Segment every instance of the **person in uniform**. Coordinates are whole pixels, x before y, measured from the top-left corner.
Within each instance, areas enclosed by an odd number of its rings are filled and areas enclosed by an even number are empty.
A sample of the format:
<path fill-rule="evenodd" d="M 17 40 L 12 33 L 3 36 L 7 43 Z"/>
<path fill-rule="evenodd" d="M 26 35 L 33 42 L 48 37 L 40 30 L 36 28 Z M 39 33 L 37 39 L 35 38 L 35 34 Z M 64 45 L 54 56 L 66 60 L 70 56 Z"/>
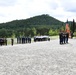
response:
<path fill-rule="evenodd" d="M 59 43 L 62 44 L 63 44 L 63 33 L 64 32 L 60 31 L 59 36 Z"/>
<path fill-rule="evenodd" d="M 63 42 L 65 45 L 66 41 L 66 32 L 63 32 Z"/>
<path fill-rule="evenodd" d="M 66 33 L 66 43 L 68 43 L 69 33 Z"/>

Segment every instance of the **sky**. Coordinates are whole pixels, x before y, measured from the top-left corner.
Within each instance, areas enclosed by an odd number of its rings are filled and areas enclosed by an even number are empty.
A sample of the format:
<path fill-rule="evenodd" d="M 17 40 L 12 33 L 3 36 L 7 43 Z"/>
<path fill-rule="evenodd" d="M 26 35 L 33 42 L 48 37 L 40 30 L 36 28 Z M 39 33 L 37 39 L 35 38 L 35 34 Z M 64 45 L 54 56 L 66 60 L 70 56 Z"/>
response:
<path fill-rule="evenodd" d="M 74 19 L 75 21 L 76 17 L 75 18 L 76 14 L 76 0 L 0 0 L 0 23 L 3 23 L 8 22 L 14 20 L 18 20 L 25 19 L 36 16 L 44 14 L 48 14 L 48 15 L 53 17 L 61 21 L 66 22 L 68 18 L 68 21 L 72 21 Z"/>

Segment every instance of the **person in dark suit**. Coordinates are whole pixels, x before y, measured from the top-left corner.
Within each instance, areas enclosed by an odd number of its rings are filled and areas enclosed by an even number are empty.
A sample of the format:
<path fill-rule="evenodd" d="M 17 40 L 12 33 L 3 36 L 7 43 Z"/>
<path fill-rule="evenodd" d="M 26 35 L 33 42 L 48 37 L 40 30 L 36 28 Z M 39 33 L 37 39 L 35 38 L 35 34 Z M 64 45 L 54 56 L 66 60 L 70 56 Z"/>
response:
<path fill-rule="evenodd" d="M 59 36 L 59 43 L 62 44 L 63 44 L 63 33 L 64 32 L 60 31 Z"/>
<path fill-rule="evenodd" d="M 63 32 L 63 42 L 65 45 L 66 41 L 66 32 Z"/>
<path fill-rule="evenodd" d="M 28 37 L 28 43 L 31 43 L 31 37 Z"/>
<path fill-rule="evenodd" d="M 13 47 L 14 41 L 14 39 L 11 39 L 11 44 Z"/>
<path fill-rule="evenodd" d="M 25 43 L 28 43 L 28 37 L 25 37 Z"/>
<path fill-rule="evenodd" d="M 73 37 L 73 32 L 69 33 L 71 34 L 71 40 Z"/>
<path fill-rule="evenodd" d="M 69 33 L 66 32 L 66 43 L 68 43 Z"/>

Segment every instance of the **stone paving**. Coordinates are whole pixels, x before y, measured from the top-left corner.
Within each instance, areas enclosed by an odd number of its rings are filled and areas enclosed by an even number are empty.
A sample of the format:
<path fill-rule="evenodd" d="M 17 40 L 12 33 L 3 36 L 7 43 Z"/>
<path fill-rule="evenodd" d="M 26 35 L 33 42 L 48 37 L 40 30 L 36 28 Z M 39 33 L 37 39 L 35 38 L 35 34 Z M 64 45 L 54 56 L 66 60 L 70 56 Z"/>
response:
<path fill-rule="evenodd" d="M 54 39 L 56 40 L 52 40 L 43 42 L 38 42 L 34 43 L 34 42 L 30 44 L 19 44 L 12 46 L 11 45 L 7 46 L 0 46 L 0 75 L 76 75 L 76 39 L 69 39 L 69 44 L 60 45 L 59 42 L 59 40 L 58 39 Z"/>

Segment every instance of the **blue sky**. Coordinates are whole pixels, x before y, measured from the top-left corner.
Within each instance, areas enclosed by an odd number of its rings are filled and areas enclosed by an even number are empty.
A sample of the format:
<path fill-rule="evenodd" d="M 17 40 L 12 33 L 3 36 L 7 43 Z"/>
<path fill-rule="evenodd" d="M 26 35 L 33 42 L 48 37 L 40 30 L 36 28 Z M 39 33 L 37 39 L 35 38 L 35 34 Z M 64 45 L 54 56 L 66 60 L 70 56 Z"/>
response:
<path fill-rule="evenodd" d="M 39 15 L 44 14 L 48 14 L 53 17 L 65 22 L 67 19 L 73 21 L 71 20 L 76 19 L 76 0 L 0 0 L 0 23 L 6 22 L 14 20 L 17 20 L 24 19 Z"/>

